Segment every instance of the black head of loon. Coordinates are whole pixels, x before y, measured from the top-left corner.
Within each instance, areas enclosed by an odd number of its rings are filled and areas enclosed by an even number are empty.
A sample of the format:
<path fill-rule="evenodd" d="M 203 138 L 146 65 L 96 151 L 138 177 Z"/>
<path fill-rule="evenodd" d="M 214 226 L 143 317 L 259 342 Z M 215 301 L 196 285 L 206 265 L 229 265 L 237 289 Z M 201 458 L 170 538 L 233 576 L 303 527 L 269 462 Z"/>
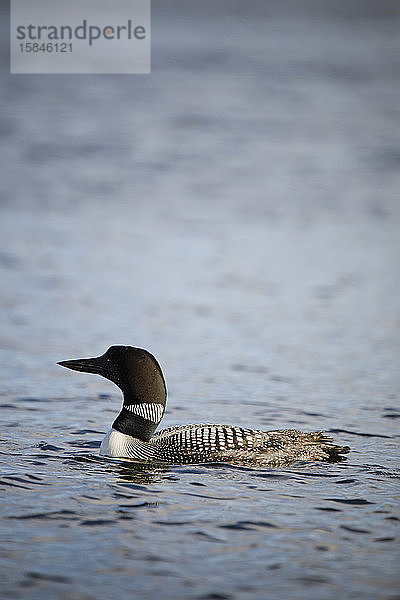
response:
<path fill-rule="evenodd" d="M 73 370 L 98 374 L 110 380 L 118 386 L 123 392 L 123 407 L 113 424 L 113 428 L 127 435 L 146 441 L 150 439 L 162 418 L 165 410 L 167 394 L 165 380 L 161 369 L 155 357 L 146 350 L 130 346 L 111 346 L 103 355 L 93 358 L 62 361 L 57 364 Z"/>

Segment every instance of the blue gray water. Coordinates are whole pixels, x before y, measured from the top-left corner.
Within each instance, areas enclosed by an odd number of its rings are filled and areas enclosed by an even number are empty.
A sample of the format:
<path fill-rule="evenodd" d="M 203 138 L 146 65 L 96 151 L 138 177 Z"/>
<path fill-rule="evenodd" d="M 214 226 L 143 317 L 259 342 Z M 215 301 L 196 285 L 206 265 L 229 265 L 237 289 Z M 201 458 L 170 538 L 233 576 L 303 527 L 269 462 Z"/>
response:
<path fill-rule="evenodd" d="M 202 2 L 169 2 L 153 1 L 153 73 L 149 76 L 8 76 L 5 51 L 2 60 L 1 163 L 1 366 L 1 595 L 6 600 L 104 600 L 111 597 L 221 600 L 398 599 L 399 477 L 399 165 L 398 4 L 394 2 Z M 99 443 L 119 409 L 119 391 L 103 379 L 60 369 L 57 360 L 97 355 L 116 342 L 145 347 L 157 356 L 166 376 L 170 396 L 164 425 L 212 421 L 268 429 L 288 427 L 328 431 L 353 450 L 341 464 L 297 463 L 282 469 L 253 469 L 228 466 L 175 466 L 161 470 L 98 458 Z"/>

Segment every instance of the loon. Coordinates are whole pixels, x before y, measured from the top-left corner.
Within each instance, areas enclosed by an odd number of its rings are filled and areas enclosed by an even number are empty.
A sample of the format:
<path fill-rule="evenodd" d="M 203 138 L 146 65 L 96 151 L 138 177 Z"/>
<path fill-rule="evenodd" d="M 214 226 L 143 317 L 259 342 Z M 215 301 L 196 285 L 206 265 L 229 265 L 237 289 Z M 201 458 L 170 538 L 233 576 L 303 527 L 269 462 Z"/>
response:
<path fill-rule="evenodd" d="M 164 376 L 156 358 L 146 350 L 130 346 L 115 345 L 110 347 L 103 355 L 93 358 L 62 361 L 57 364 L 73 370 L 101 375 L 116 384 L 123 392 L 123 404 L 121 410 L 101 444 L 100 455 L 107 457 L 173 464 L 227 463 L 245 465 L 271 466 L 286 464 L 298 460 L 338 461 L 351 449 L 336 445 L 322 432 L 305 433 L 295 430 L 260 431 L 238 426 L 211 424 L 192 424 L 173 426 L 154 434 L 165 412 L 167 392 Z"/>

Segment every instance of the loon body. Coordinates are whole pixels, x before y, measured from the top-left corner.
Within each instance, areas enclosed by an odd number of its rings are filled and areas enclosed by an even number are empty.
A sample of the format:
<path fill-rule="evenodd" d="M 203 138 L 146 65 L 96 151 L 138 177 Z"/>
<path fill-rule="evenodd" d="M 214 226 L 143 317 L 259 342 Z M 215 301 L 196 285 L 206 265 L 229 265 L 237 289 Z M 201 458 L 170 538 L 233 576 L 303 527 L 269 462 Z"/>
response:
<path fill-rule="evenodd" d="M 112 346 L 101 357 L 63 361 L 57 364 L 74 370 L 99 374 L 115 383 L 123 391 L 123 405 L 110 430 L 103 440 L 100 449 L 101 456 L 152 462 L 164 462 L 172 464 L 226 463 L 272 466 L 286 464 L 296 460 L 319 460 L 328 461 L 341 460 L 343 454 L 348 452 L 350 448 L 335 445 L 329 437 L 320 432 L 305 433 L 295 430 L 260 431 L 237 426 L 213 424 L 192 424 L 170 427 L 154 434 L 165 412 L 167 392 L 163 373 L 155 357 L 146 350 L 129 346 Z"/>

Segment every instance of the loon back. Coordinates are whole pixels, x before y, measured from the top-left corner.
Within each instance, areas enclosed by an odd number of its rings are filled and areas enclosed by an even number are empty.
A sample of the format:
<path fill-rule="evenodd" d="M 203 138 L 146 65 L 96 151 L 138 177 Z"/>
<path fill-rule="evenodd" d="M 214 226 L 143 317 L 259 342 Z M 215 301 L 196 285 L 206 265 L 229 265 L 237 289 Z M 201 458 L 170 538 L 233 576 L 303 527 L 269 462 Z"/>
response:
<path fill-rule="evenodd" d="M 350 448 L 334 445 L 332 440 L 321 432 L 304 433 L 296 430 L 283 430 L 266 432 L 228 425 L 199 424 L 170 427 L 153 435 L 165 412 L 167 393 L 165 381 L 162 371 L 155 357 L 146 350 L 129 346 L 111 346 L 101 357 L 63 361 L 57 364 L 78 371 L 98 374 L 114 382 L 123 392 L 123 404 L 120 412 L 101 445 L 100 454 L 109 457 L 180 464 L 215 462 L 224 462 L 254 465 L 270 465 L 285 464 L 294 460 L 341 460 L 343 454 L 348 452 Z"/>

